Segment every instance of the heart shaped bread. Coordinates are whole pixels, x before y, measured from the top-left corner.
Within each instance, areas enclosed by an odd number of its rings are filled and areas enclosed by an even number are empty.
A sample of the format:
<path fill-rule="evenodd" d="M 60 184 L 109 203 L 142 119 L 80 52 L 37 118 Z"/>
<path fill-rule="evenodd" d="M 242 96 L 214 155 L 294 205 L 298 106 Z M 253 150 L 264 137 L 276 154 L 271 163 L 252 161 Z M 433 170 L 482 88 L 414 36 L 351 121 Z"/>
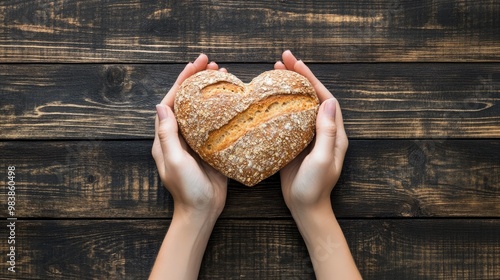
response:
<path fill-rule="evenodd" d="M 197 73 L 185 80 L 176 94 L 174 108 L 180 130 L 187 143 L 205 161 L 223 174 L 248 186 L 252 186 L 277 172 L 299 154 L 310 142 L 314 136 L 316 117 L 319 102 L 313 87 L 307 79 L 296 72 L 285 70 L 273 70 L 262 73 L 247 84 L 231 74 L 213 70 L 206 70 Z"/>

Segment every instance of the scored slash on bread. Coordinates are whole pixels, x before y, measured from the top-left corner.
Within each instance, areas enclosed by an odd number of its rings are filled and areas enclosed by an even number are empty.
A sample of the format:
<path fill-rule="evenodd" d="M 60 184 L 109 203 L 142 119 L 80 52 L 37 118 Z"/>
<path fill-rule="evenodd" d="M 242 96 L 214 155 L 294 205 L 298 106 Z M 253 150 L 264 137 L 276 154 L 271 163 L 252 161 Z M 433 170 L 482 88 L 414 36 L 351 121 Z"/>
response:
<path fill-rule="evenodd" d="M 248 186 L 253 186 L 275 173 L 299 154 L 311 141 L 314 136 L 316 116 L 319 102 L 313 87 L 306 78 L 295 72 L 286 70 L 272 70 L 264 72 L 246 84 L 231 74 L 213 70 L 206 70 L 197 73 L 185 80 L 176 94 L 174 109 L 181 133 L 190 146 L 201 158 L 223 174 Z"/>

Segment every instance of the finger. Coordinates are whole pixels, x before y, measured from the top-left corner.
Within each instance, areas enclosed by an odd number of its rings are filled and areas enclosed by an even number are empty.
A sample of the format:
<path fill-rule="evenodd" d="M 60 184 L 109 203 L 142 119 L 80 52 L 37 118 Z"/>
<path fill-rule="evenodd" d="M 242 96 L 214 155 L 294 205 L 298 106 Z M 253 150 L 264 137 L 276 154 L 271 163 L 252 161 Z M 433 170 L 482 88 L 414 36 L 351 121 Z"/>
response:
<path fill-rule="evenodd" d="M 200 71 L 207 69 L 208 59 L 206 55 L 202 53 L 196 58 L 194 62 L 190 63 L 188 63 L 184 69 L 179 75 L 175 83 L 175 85 L 180 86 L 184 80 L 191 76 L 192 75 Z"/>
<path fill-rule="evenodd" d="M 282 60 L 284 64 L 288 70 L 294 70 L 294 66 L 297 62 L 298 61 L 296 57 L 294 56 L 290 50 L 287 50 L 283 52 L 282 56 Z"/>
<path fill-rule="evenodd" d="M 336 110 L 335 121 L 337 129 L 334 156 L 335 154 L 335 160 L 336 167 L 339 173 L 343 165 L 344 157 L 348 147 L 348 139 L 344 127 L 343 119 L 341 110 L 340 106 L 338 102 L 336 102 Z"/>
<path fill-rule="evenodd" d="M 337 133 L 336 113 L 337 109 L 337 104 L 336 99 L 332 98 L 322 103 L 318 111 L 317 119 L 316 124 L 316 137 L 314 146 L 312 152 L 311 150 L 312 157 L 316 159 L 319 163 L 325 164 L 329 164 L 333 162 L 333 158 L 335 155 L 335 149 Z"/>
<path fill-rule="evenodd" d="M 156 115 L 155 118 L 155 133 L 154 140 L 152 148 L 152 155 L 155 161 L 160 178 L 163 178 L 164 172 L 165 174 L 163 152 L 161 147 L 160 140 L 158 135 L 159 127 L 159 122 L 158 115 Z"/>
<path fill-rule="evenodd" d="M 220 67 L 216 64 L 218 63 L 216 63 L 212 61 L 213 62 L 211 62 L 207 65 L 206 69 L 213 70 L 218 70 L 219 68 Z"/>
<path fill-rule="evenodd" d="M 175 95 L 183 81 L 192 75 L 196 73 L 196 68 L 194 67 L 192 62 L 189 62 L 181 72 L 171 88 L 161 102 L 161 104 L 171 107 L 173 107 L 175 96 Z"/>
<path fill-rule="evenodd" d="M 297 62 L 294 66 L 293 70 L 307 78 L 311 83 L 316 91 L 317 94 L 320 101 L 321 102 L 333 97 L 333 96 L 330 92 L 316 77 L 307 65 L 302 61 L 297 61 Z"/>
<path fill-rule="evenodd" d="M 180 156 L 179 152 L 183 150 L 179 139 L 177 122 L 171 108 L 162 104 L 158 104 L 156 107 L 158 115 L 159 123 L 157 133 L 160 145 L 165 163 L 169 159 L 176 159 Z"/>
<path fill-rule="evenodd" d="M 208 57 L 204 54 L 200 54 L 197 59 L 193 62 L 189 62 L 181 72 L 176 80 L 174 84 L 167 94 L 160 103 L 172 107 L 175 99 L 175 94 L 179 88 L 182 83 L 189 77 L 198 72 L 207 69 Z"/>
<path fill-rule="evenodd" d="M 274 69 L 277 70 L 287 70 L 286 66 L 280 61 L 277 61 L 274 65 Z"/>
<path fill-rule="evenodd" d="M 154 160 L 155 161 L 160 178 L 163 178 L 164 176 L 165 171 L 164 166 L 164 162 L 163 153 L 160 144 L 159 139 L 157 134 L 155 134 L 155 136 L 151 152 Z"/>
<path fill-rule="evenodd" d="M 310 152 L 310 146 L 308 146 L 301 152 L 291 161 L 280 170 L 280 173 L 281 181 L 285 183 L 281 185 L 283 186 L 287 185 L 290 186 L 292 181 L 293 181 L 304 159 Z"/>
<path fill-rule="evenodd" d="M 192 66 L 190 61 L 184 68 L 181 72 L 172 86 L 160 103 L 161 104 L 163 104 L 167 106 L 173 106 L 173 103 L 175 98 L 175 94 L 177 91 L 180 85 L 185 79 L 191 75 L 193 75 L 189 73 L 192 72 Z"/>
<path fill-rule="evenodd" d="M 185 68 L 179 75 L 175 83 L 179 87 L 185 79 L 194 74 L 197 72 L 204 70 L 207 68 L 208 61 L 208 57 L 204 54 L 202 53 L 196 58 L 194 62 L 191 63 L 191 62 L 187 64 Z"/>
<path fill-rule="evenodd" d="M 198 57 L 193 63 L 193 65 L 195 68 L 195 72 L 198 72 L 206 69 L 207 67 L 208 62 L 208 58 L 206 54 L 201 53 Z"/>
<path fill-rule="evenodd" d="M 336 101 L 336 111 L 335 120 L 337 128 L 337 134 L 341 133 L 345 134 L 343 119 L 342 112 L 340 105 L 337 99 L 335 99 Z"/>
<path fill-rule="evenodd" d="M 215 62 L 211 61 L 213 62 L 211 62 L 207 65 L 207 69 L 214 70 L 219 70 L 219 71 L 227 73 L 228 72 L 226 68 L 219 68 L 219 65 Z"/>

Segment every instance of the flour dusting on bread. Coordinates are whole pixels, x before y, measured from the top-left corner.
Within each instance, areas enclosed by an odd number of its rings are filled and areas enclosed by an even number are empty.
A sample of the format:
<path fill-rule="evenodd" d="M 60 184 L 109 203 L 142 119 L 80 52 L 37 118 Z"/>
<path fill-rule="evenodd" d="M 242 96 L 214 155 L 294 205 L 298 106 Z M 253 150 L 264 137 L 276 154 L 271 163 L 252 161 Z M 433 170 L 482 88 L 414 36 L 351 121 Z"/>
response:
<path fill-rule="evenodd" d="M 314 135 L 316 115 L 319 102 L 313 87 L 306 78 L 293 71 L 283 70 L 273 70 L 265 72 L 253 79 L 249 84 L 245 84 L 232 74 L 211 70 L 206 70 L 197 73 L 184 81 L 176 95 L 174 108 L 180 130 L 187 142 L 200 156 L 204 160 L 225 175 L 248 186 L 252 186 L 275 173 L 301 152 L 310 142 Z"/>

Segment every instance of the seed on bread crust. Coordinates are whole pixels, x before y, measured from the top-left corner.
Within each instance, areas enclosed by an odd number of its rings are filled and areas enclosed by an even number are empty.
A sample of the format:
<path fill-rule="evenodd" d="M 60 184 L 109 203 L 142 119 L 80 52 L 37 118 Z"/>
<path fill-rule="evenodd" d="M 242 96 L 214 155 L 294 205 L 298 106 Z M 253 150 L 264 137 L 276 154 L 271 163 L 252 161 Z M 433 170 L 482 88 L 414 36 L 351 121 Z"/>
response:
<path fill-rule="evenodd" d="M 310 142 L 314 136 L 316 116 L 319 102 L 313 87 L 306 78 L 293 71 L 283 70 L 273 70 L 265 72 L 253 79 L 249 84 L 245 84 L 232 74 L 211 70 L 206 70 L 197 73 L 184 81 L 176 95 L 174 109 L 180 130 L 186 141 L 201 158 L 226 176 L 234 179 L 248 186 L 252 186 L 275 173 L 300 153 Z"/>

